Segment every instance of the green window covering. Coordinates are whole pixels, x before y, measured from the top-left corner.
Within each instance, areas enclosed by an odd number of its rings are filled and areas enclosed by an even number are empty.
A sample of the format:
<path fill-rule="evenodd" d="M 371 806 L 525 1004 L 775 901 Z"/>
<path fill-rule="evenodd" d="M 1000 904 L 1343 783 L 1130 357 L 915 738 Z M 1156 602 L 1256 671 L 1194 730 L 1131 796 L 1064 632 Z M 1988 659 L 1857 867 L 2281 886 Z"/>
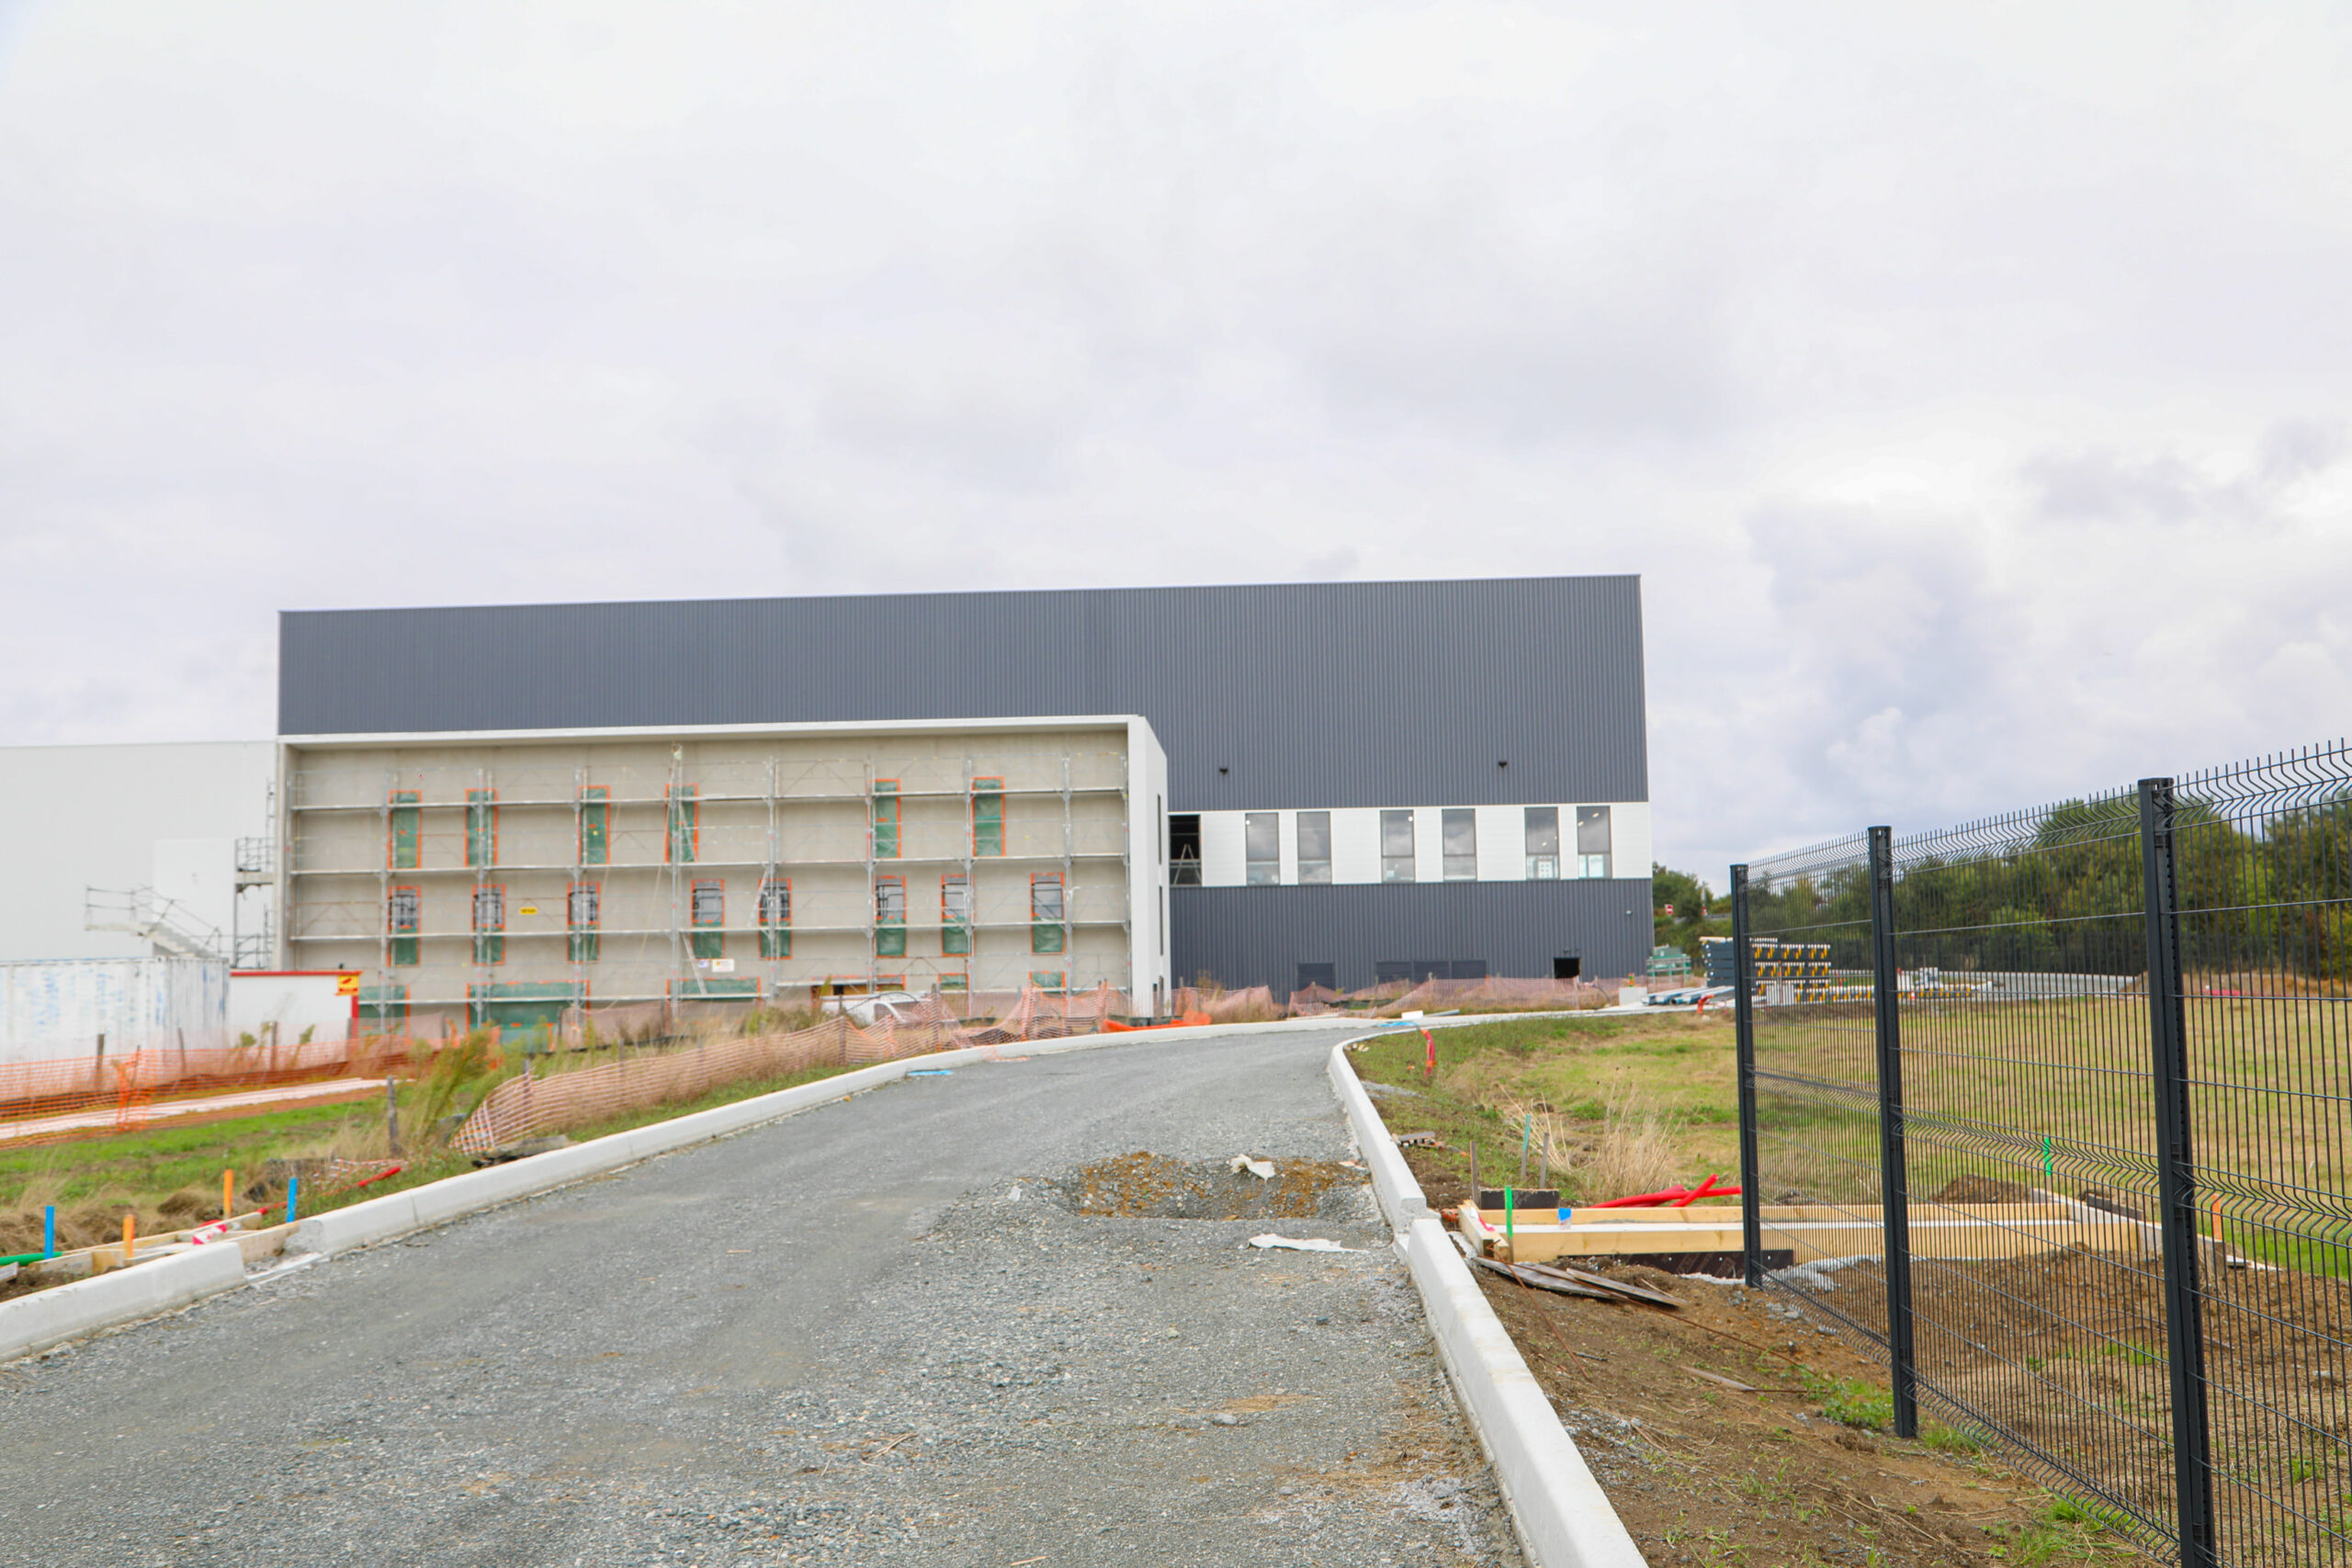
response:
<path fill-rule="evenodd" d="M 876 950 L 876 956 L 903 957 L 907 950 L 905 884 L 902 877 L 877 878 L 875 886 Z"/>
<path fill-rule="evenodd" d="M 416 869 L 419 865 L 421 823 L 420 795 L 414 791 L 394 791 L 390 797 L 389 857 L 390 868 L 396 870 Z"/>
<path fill-rule="evenodd" d="M 791 957 L 791 892 L 788 879 L 771 879 L 763 885 L 761 892 L 759 912 L 761 956 L 764 959 L 784 959 Z"/>
<path fill-rule="evenodd" d="M 570 962 L 593 964 L 600 958 L 601 886 L 594 883 L 573 884 L 567 894 L 568 950 Z"/>
<path fill-rule="evenodd" d="M 973 949 L 971 886 L 964 876 L 955 875 L 944 879 L 942 885 L 942 952 L 950 955 L 969 955 Z"/>
<path fill-rule="evenodd" d="M 470 867 L 486 868 L 496 865 L 496 791 L 490 789 L 469 789 L 467 795 L 467 864 Z"/>
<path fill-rule="evenodd" d="M 878 859 L 899 858 L 900 854 L 900 816 L 899 782 L 895 780 L 876 780 L 872 787 L 872 854 Z"/>
<path fill-rule="evenodd" d="M 358 1016 L 362 1021 L 381 1024 L 403 1022 L 409 1018 L 408 987 L 401 983 L 361 987 L 358 994 Z"/>
<path fill-rule="evenodd" d="M 580 863 L 583 865 L 602 865 L 609 863 L 608 790 L 601 785 L 582 789 L 580 806 L 579 839 Z"/>
<path fill-rule="evenodd" d="M 389 891 L 387 917 L 390 964 L 413 967 L 420 963 L 421 894 L 416 887 L 395 887 Z"/>
<path fill-rule="evenodd" d="M 999 857 L 1004 854 L 1002 780 L 999 778 L 978 778 L 972 781 L 972 819 L 973 852 L 976 857 Z"/>
<path fill-rule="evenodd" d="M 1059 953 L 1065 950 L 1066 933 L 1065 926 L 1064 886 L 1059 874 L 1041 874 L 1032 877 L 1033 953 Z"/>
<path fill-rule="evenodd" d="M 724 885 L 722 880 L 695 881 L 691 892 L 690 918 L 694 931 L 691 939 L 693 957 L 713 961 L 723 956 Z"/>
<path fill-rule="evenodd" d="M 503 886 L 481 885 L 475 887 L 473 894 L 474 961 L 481 965 L 503 963 L 504 955 L 505 901 Z"/>
<path fill-rule="evenodd" d="M 668 805 L 667 859 L 673 863 L 691 863 L 696 860 L 698 844 L 698 785 L 680 784 L 670 791 Z"/>

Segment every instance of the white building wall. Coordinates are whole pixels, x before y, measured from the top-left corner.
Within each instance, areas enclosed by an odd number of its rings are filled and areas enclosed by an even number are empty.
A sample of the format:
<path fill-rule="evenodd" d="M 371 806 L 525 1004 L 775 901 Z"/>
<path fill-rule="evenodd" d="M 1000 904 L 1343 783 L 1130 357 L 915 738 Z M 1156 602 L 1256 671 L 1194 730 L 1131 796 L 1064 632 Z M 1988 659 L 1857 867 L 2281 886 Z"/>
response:
<path fill-rule="evenodd" d="M 1338 884 L 1370 884 L 1381 881 L 1379 844 L 1379 812 L 1375 809 L 1344 808 L 1332 811 L 1333 883 Z"/>
<path fill-rule="evenodd" d="M 1525 806 L 1482 806 L 1476 808 L 1478 879 L 1482 881 L 1514 881 L 1525 878 Z"/>
<path fill-rule="evenodd" d="M 209 1047 L 225 1043 L 229 984 L 227 964 L 191 960 L 144 958 L 0 963 L 0 1062 L 22 1062 L 96 1055 L 103 1033 L 107 1055 L 118 1061 L 139 1050 L 169 1048 L 181 1043 Z"/>
<path fill-rule="evenodd" d="M 1610 806 L 1611 872 L 1619 878 L 1646 878 L 1651 868 L 1651 816 L 1648 803 L 1557 803 L 1562 837 L 1561 876 L 1574 879 L 1581 874 L 1576 845 L 1576 814 L 1579 806 Z M 1480 882 L 1526 881 L 1525 805 L 1473 806 L 1476 829 L 1476 876 Z M 1382 882 L 1380 808 L 1336 808 L 1332 810 L 1333 883 L 1360 885 Z M 1200 812 L 1204 886 L 1233 886 L 1246 885 L 1245 810 Z M 1416 879 L 1421 883 L 1443 881 L 1443 806 L 1413 807 Z M 1297 811 L 1280 811 L 1282 885 L 1295 885 L 1297 877 Z"/>
<path fill-rule="evenodd" d="M 272 741 L 0 748 L 0 875 L 6 892 L 0 899 L 0 960 L 147 956 L 150 944 L 126 933 L 94 932 L 84 930 L 85 890 L 91 886 L 119 890 L 152 886 L 158 868 L 158 840 L 225 840 L 269 833 L 268 797 L 277 752 Z"/>
<path fill-rule="evenodd" d="M 1246 846 L 1244 813 L 1232 811 L 1218 811 L 1201 814 L 1202 886 L 1243 886 L 1246 881 Z"/>

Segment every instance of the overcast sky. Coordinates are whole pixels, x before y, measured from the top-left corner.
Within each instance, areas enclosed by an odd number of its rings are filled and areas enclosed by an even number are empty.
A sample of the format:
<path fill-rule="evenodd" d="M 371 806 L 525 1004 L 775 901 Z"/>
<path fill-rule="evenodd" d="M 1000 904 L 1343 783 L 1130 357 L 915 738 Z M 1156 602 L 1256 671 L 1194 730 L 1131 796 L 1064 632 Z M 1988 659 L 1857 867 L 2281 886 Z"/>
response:
<path fill-rule="evenodd" d="M 260 737 L 273 730 L 275 610 L 368 604 L 1595 572 L 1643 575 L 1658 852 L 1722 886 L 1724 863 L 1883 820 L 1915 829 L 2343 733 L 2352 682 L 2352 15 L 2336 6 L 1775 6 L 782 4 L 0 3 L 0 743 Z"/>

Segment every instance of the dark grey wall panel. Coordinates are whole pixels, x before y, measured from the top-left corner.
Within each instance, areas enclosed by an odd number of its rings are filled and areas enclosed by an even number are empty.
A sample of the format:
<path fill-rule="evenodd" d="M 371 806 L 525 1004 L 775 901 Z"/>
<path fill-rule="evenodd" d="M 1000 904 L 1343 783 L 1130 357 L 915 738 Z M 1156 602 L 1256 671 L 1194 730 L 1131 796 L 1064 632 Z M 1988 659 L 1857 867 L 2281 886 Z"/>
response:
<path fill-rule="evenodd" d="M 1640 972 L 1654 944 L 1650 882 L 1645 879 L 1278 887 L 1177 888 L 1170 891 L 1171 960 L 1179 985 L 1206 972 L 1230 987 L 1267 984 L 1280 998 L 1293 989 L 1301 963 L 1336 963 L 1340 988 L 1354 989 L 1373 983 L 1380 960 L 1484 960 L 1494 976 L 1549 976 L 1555 954 L 1577 953 L 1587 976 L 1619 978 Z"/>
<path fill-rule="evenodd" d="M 284 613 L 280 625 L 280 733 L 322 734 L 1143 712 L 1170 752 L 1171 809 L 1630 800 L 1648 798 L 1639 579 L 1620 577 L 1069 591 Z"/>

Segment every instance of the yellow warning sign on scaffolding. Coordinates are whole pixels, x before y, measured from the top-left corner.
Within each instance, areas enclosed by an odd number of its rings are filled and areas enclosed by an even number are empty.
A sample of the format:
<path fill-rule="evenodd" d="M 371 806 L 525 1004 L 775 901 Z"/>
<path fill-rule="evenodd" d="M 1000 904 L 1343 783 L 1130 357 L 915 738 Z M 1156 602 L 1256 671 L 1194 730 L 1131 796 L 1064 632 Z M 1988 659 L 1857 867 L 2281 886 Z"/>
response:
<path fill-rule="evenodd" d="M 356 972 L 344 972 L 337 975 L 336 995 L 340 997 L 357 997 L 359 990 L 360 975 Z"/>

